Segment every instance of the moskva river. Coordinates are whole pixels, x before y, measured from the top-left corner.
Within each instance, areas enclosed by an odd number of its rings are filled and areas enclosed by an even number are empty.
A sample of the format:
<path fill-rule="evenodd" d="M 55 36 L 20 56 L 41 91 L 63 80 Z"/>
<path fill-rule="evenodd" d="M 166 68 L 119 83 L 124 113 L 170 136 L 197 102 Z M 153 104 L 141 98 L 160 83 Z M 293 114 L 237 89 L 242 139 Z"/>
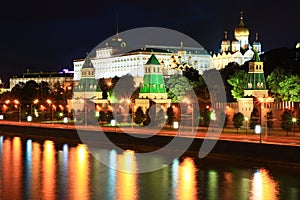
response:
<path fill-rule="evenodd" d="M 27 139 L 20 137 L 5 136 L 1 135 L 0 140 L 0 199 L 16 200 L 21 199 L 62 199 L 66 200 L 71 199 L 81 200 L 90 199 L 122 199 L 131 200 L 138 199 L 161 200 L 168 199 L 191 200 L 195 199 L 212 200 L 229 200 L 233 199 L 240 200 L 249 199 L 258 200 L 262 199 L 271 200 L 281 199 L 290 200 L 300 200 L 300 169 L 286 167 L 270 166 L 234 161 L 207 159 L 202 161 L 198 158 L 184 156 L 176 159 L 170 164 L 157 171 L 146 173 L 135 173 L 139 167 L 136 161 L 135 152 L 130 150 L 118 153 L 114 150 L 108 150 L 110 161 L 114 167 L 124 165 L 130 172 L 124 172 L 116 170 L 103 164 L 91 155 L 86 145 L 75 143 L 71 144 L 64 141 L 56 140 Z"/>

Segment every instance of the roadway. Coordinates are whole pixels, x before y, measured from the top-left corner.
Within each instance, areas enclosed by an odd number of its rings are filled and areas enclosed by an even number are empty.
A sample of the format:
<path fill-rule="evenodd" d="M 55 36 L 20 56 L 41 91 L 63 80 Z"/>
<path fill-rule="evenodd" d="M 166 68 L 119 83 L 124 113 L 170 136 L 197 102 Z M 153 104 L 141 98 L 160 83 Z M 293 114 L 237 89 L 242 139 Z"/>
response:
<path fill-rule="evenodd" d="M 132 134 L 145 134 L 150 136 L 153 135 L 185 137 L 205 138 L 243 142 L 260 143 L 260 135 L 253 133 L 253 130 L 249 130 L 241 129 L 237 134 L 236 128 L 227 128 L 223 129 L 220 135 L 220 129 L 216 128 L 207 131 L 207 128 L 203 127 L 199 127 L 196 133 L 192 135 L 191 127 L 186 127 L 180 130 L 180 131 L 172 129 L 165 128 L 161 130 L 157 130 L 152 128 L 133 126 L 135 127 L 127 127 L 95 126 L 86 126 L 70 124 L 59 124 L 28 122 L 18 122 L 1 120 L 0 125 L 22 126 L 26 127 L 27 126 L 35 127 L 52 128 L 80 130 L 100 131 L 107 132 L 125 133 Z M 261 142 L 265 144 L 272 144 L 294 146 L 300 146 L 300 131 L 294 135 L 294 131 L 289 132 L 289 134 L 287 137 L 286 132 L 278 129 L 276 130 L 272 130 L 270 135 L 266 136 L 264 132 L 262 133 Z"/>

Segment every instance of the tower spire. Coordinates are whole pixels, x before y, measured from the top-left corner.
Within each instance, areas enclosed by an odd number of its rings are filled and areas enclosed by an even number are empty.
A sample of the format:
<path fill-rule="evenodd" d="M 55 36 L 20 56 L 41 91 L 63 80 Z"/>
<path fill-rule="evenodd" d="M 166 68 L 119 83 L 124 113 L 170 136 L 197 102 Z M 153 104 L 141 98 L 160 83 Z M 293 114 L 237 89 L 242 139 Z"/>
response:
<path fill-rule="evenodd" d="M 118 37 L 119 36 L 118 23 L 118 14 L 116 14 L 116 36 Z"/>
<path fill-rule="evenodd" d="M 258 41 L 258 32 L 256 32 L 256 41 Z"/>
<path fill-rule="evenodd" d="M 224 39 L 227 40 L 228 38 L 228 33 L 226 29 L 224 32 Z"/>
<path fill-rule="evenodd" d="M 240 22 L 239 26 L 245 26 L 244 23 L 243 19 L 244 17 L 243 16 L 244 12 L 242 10 L 240 13 Z"/>

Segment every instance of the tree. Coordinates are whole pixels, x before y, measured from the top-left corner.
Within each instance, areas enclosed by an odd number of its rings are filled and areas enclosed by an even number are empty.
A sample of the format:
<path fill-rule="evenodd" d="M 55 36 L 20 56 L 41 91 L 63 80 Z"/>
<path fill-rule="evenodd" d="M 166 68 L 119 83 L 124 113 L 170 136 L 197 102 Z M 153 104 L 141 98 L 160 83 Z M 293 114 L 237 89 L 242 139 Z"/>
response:
<path fill-rule="evenodd" d="M 291 76 L 291 73 L 288 73 L 285 69 L 278 67 L 269 75 L 268 75 L 266 80 L 268 87 L 273 95 L 276 101 L 278 101 L 282 99 L 283 97 L 281 93 L 280 92 L 282 86 L 280 86 L 280 83 L 284 81 L 286 78 Z"/>
<path fill-rule="evenodd" d="M 160 109 L 157 113 L 156 120 L 155 121 L 158 126 L 162 126 L 160 125 L 164 124 L 165 120 L 165 113 L 163 109 Z"/>
<path fill-rule="evenodd" d="M 297 75 L 292 75 L 288 77 L 287 77 L 281 82 L 279 84 L 278 94 L 281 96 L 283 101 L 300 102 L 300 77 Z"/>
<path fill-rule="evenodd" d="M 223 128 L 227 126 L 229 119 L 229 115 L 227 114 L 223 111 L 221 113 L 220 111 L 220 116 L 216 119 L 218 119 L 218 123 L 219 127 L 223 127 Z M 224 119 L 224 123 L 221 123 L 220 119 Z"/>
<path fill-rule="evenodd" d="M 232 74 L 228 80 L 227 80 L 229 84 L 233 87 L 231 91 L 231 93 L 234 98 L 235 99 L 242 98 L 244 95 L 244 90 L 247 83 L 247 81 L 248 73 L 244 70 L 236 70 L 233 75 Z"/>
<path fill-rule="evenodd" d="M 134 121 L 136 124 L 140 124 L 144 121 L 145 117 L 145 113 L 144 115 L 143 111 L 141 107 L 138 107 L 135 113 L 134 117 Z"/>
<path fill-rule="evenodd" d="M 227 80 L 229 79 L 231 75 L 233 75 L 236 70 L 240 70 L 241 68 L 241 67 L 238 63 L 234 62 L 231 62 L 219 71 L 223 80 L 223 81 L 225 88 L 226 94 L 226 98 L 228 101 L 232 101 L 235 99 L 232 96 L 231 91 L 233 88 L 228 82 Z"/>
<path fill-rule="evenodd" d="M 187 78 L 183 76 L 179 75 L 173 75 L 167 82 L 166 86 L 169 88 L 168 93 L 168 98 L 172 99 L 172 102 L 175 103 L 179 103 L 186 95 L 191 89 L 192 91 L 192 86 Z"/>
<path fill-rule="evenodd" d="M 167 124 L 171 127 L 173 124 L 175 116 L 175 114 L 172 107 L 168 107 L 166 112 L 167 118 L 166 123 L 167 121 Z"/>
<path fill-rule="evenodd" d="M 242 113 L 238 112 L 239 113 L 235 113 L 233 117 L 234 126 L 237 128 L 237 132 L 238 134 L 238 129 L 242 126 L 244 119 L 244 115 Z"/>
<path fill-rule="evenodd" d="M 286 133 L 288 137 L 288 130 L 289 132 L 292 128 L 293 122 L 292 123 L 292 118 L 294 114 L 292 110 L 287 109 L 286 108 L 281 116 L 281 120 L 282 120 L 281 124 L 281 128 L 284 130 L 286 130 Z"/>

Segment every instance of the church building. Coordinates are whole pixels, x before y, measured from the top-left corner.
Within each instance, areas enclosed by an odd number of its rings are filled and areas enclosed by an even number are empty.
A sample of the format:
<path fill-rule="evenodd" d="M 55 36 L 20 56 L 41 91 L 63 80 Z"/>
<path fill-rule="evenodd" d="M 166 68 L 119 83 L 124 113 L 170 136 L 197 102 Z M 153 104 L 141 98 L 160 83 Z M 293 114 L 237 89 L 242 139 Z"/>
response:
<path fill-rule="evenodd" d="M 258 54 L 262 54 L 262 49 L 261 44 L 258 37 L 258 33 L 255 34 L 255 39 L 251 46 L 249 41 L 250 31 L 246 26 L 244 22 L 243 12 L 241 12 L 240 20 L 239 24 L 234 30 L 234 39 L 231 41 L 229 40 L 227 31 L 225 31 L 223 41 L 222 39 L 221 44 L 220 51 L 216 53 L 212 54 L 212 67 L 218 69 L 218 70 L 223 68 L 231 62 L 235 62 L 239 64 L 240 65 L 242 65 L 247 61 L 251 60 L 254 54 L 254 50 L 258 52 Z"/>

